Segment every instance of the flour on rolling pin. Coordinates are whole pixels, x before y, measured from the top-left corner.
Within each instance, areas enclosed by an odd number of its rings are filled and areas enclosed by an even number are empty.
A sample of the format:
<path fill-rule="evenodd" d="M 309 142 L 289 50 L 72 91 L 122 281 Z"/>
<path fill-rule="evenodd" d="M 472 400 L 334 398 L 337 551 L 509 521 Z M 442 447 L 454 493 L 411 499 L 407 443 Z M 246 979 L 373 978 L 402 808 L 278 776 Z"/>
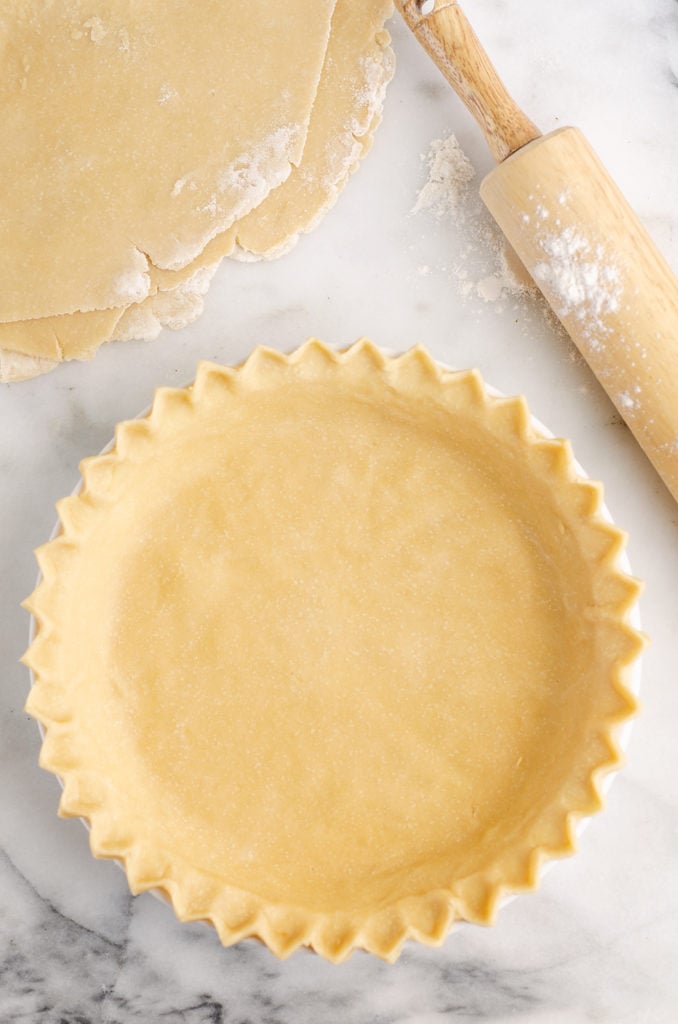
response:
<path fill-rule="evenodd" d="M 541 241 L 547 259 L 535 267 L 535 277 L 538 283 L 548 284 L 559 296 L 562 302 L 562 308 L 556 311 L 561 315 L 575 314 L 579 319 L 587 321 L 605 333 L 602 315 L 618 310 L 622 290 L 619 269 L 606 253 L 601 245 L 592 246 L 584 237 L 578 234 L 571 227 L 558 234 L 548 236 Z M 591 337 L 591 343 L 596 344 L 598 340 Z"/>
<path fill-rule="evenodd" d="M 532 142 L 510 156 L 484 179 L 480 191 L 482 198 L 625 421 L 657 469 L 675 498 L 678 494 L 678 281 L 584 136 L 574 128 L 563 128 Z"/>
<path fill-rule="evenodd" d="M 623 290 L 621 273 L 618 265 L 601 243 L 593 244 L 571 226 L 558 231 L 559 221 L 556 217 L 554 233 L 538 237 L 545 259 L 534 267 L 534 277 L 538 285 L 548 290 L 560 303 L 553 308 L 560 318 L 574 316 L 581 324 L 580 338 L 594 351 L 601 351 L 609 341 L 620 342 L 605 321 L 606 316 L 619 310 Z M 642 388 L 637 384 L 631 389 L 620 392 L 615 399 L 616 404 L 626 413 L 639 407 Z M 543 206 L 537 206 L 537 216 L 545 220 L 548 214 Z M 638 353 L 640 359 L 647 357 L 643 348 Z"/>
<path fill-rule="evenodd" d="M 609 345 L 629 350 L 629 341 L 620 326 L 623 322 L 624 282 L 623 268 L 617 256 L 599 237 L 594 240 L 582 225 L 575 227 L 567 216 L 570 196 L 566 188 L 557 196 L 557 205 L 550 209 L 539 194 L 530 193 L 519 217 L 525 227 L 532 230 L 536 257 L 532 272 L 535 281 L 548 297 L 554 312 L 563 320 L 570 318 L 578 322 L 577 336 L 587 359 L 598 356 L 604 359 Z M 603 365 L 598 373 L 601 382 L 607 386 L 615 403 L 626 419 L 640 413 L 651 423 L 652 413 L 644 408 L 644 389 L 640 383 L 628 383 L 627 387 L 611 386 L 612 373 Z M 646 347 L 634 340 L 629 357 L 631 369 L 636 369 L 639 361 L 647 359 Z"/>
<path fill-rule="evenodd" d="M 538 285 L 549 290 L 559 300 L 555 310 L 559 317 L 574 315 L 582 324 L 586 339 L 593 349 L 601 347 L 610 331 L 605 322 L 606 316 L 619 310 L 622 293 L 622 279 L 619 267 L 615 259 L 600 242 L 594 243 L 571 225 L 563 227 L 560 218 L 538 202 L 533 215 L 523 211 L 520 218 L 527 224 L 536 220 L 535 231 L 537 243 L 543 254 L 543 260 L 535 264 L 534 277 Z M 559 203 L 564 204 L 568 198 L 566 192 L 559 197 Z"/>

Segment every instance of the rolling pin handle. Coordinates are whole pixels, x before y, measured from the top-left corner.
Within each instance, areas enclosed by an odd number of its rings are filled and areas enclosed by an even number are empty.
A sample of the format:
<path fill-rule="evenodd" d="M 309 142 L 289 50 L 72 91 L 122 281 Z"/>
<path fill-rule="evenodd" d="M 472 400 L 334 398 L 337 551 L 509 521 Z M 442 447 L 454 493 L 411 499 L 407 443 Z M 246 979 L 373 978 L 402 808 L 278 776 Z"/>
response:
<path fill-rule="evenodd" d="M 404 19 L 482 129 L 489 148 L 496 161 L 500 162 L 524 145 L 540 136 L 540 131 L 520 109 L 506 89 L 456 0 L 396 0 Z"/>

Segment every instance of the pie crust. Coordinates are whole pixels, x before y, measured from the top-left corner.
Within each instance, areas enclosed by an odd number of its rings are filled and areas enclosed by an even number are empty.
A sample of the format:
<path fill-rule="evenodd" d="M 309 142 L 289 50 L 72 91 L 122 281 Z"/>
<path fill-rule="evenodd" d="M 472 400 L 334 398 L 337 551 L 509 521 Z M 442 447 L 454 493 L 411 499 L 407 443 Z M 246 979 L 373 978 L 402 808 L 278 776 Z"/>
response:
<path fill-rule="evenodd" d="M 406 938 L 440 944 L 455 919 L 490 924 L 505 893 L 535 888 L 543 860 L 574 852 L 576 822 L 602 807 L 601 782 L 621 761 L 616 732 L 636 709 L 627 678 L 644 640 L 628 621 L 640 585 L 617 567 L 625 536 L 601 515 L 601 486 L 577 475 L 568 441 L 547 439 L 534 428 L 523 398 L 491 398 L 476 371 L 442 371 L 420 346 L 391 359 L 364 339 L 341 354 L 312 339 L 289 356 L 259 347 L 238 370 L 203 362 L 191 388 L 159 388 L 147 417 L 118 425 L 112 450 L 82 463 L 82 491 L 58 503 L 62 532 L 37 552 L 43 579 L 27 603 L 38 629 L 25 660 L 35 674 L 26 709 L 46 727 L 40 763 L 64 781 L 59 814 L 88 819 L 92 852 L 122 861 L 134 894 L 154 888 L 170 899 L 180 920 L 210 920 L 226 945 L 254 935 L 280 957 L 305 944 L 334 962 L 358 947 L 393 961 Z"/>

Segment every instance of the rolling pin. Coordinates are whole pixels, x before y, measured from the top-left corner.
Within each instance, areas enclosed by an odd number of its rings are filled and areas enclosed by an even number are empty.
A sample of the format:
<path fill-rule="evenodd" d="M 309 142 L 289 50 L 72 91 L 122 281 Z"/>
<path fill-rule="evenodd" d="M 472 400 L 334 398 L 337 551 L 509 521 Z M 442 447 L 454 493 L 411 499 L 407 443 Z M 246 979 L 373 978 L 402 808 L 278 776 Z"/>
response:
<path fill-rule="evenodd" d="M 454 0 L 396 0 L 405 20 L 479 124 L 498 165 L 482 182 L 480 193 L 485 204 L 674 497 L 678 501 L 678 281 L 581 132 L 573 127 L 562 128 L 543 136 L 510 97 L 460 7 Z"/>

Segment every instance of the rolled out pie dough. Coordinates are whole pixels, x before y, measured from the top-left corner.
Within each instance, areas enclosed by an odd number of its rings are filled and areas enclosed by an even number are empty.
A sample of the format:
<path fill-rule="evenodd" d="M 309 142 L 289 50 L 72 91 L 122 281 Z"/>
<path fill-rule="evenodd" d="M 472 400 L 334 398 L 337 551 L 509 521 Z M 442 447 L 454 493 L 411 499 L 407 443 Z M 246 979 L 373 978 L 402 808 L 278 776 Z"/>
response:
<path fill-rule="evenodd" d="M 325 54 L 335 0 L 250 0 L 246 3 L 206 0 L 198 5 L 184 0 L 132 6 L 124 0 L 106 0 L 95 5 L 79 0 L 56 4 L 27 4 L 21 0 L 0 5 L 0 37 L 3 41 L 3 76 L 0 85 L 0 117 L 6 133 L 0 152 L 0 189 L 4 208 L 0 223 L 0 322 L 121 306 L 144 299 L 150 291 L 149 262 L 163 269 L 181 269 L 198 256 L 208 242 L 260 203 L 301 159 L 311 110 Z"/>
<path fill-rule="evenodd" d="M 19 343 L 23 337 L 21 331 L 32 324 L 35 330 L 31 337 L 33 342 L 42 342 L 43 356 L 27 354 L 10 346 L 5 350 L 0 344 L 0 383 L 29 379 L 53 369 L 63 360 L 73 358 L 90 359 L 102 343 L 112 340 L 154 339 L 163 326 L 179 329 L 196 319 L 202 311 L 206 292 L 219 262 L 198 267 L 173 288 L 158 291 L 141 302 L 124 308 L 58 316 L 31 321 L 0 325 L 0 336 L 11 340 L 13 333 L 17 333 Z"/>
<path fill-rule="evenodd" d="M 347 179 L 371 145 L 373 132 L 380 122 L 384 91 L 394 71 L 394 59 L 389 36 L 382 26 L 394 7 L 391 0 L 338 0 L 332 22 L 330 40 L 309 127 L 302 163 L 292 171 L 285 183 L 271 193 L 267 200 L 243 219 L 237 228 L 237 247 L 256 256 L 276 256 L 292 247 L 300 234 L 309 231 L 333 204 Z"/>
<path fill-rule="evenodd" d="M 138 310 L 147 315 L 154 308 L 162 308 L 166 303 L 164 295 L 175 292 L 184 293 L 191 290 L 195 280 L 204 280 L 204 271 L 210 271 L 212 276 L 220 261 L 235 246 L 235 226 L 209 242 L 198 258 L 179 271 L 162 271 L 150 265 L 151 292 L 142 302 L 105 310 L 95 310 L 0 324 L 0 351 L 57 362 L 70 359 L 85 359 L 91 357 L 99 346 L 106 341 L 117 339 L 120 335 L 116 328 L 121 319 L 128 324 Z M 0 380 L 4 380 L 0 361 Z M 138 337 L 148 337 L 147 332 Z M 142 323 L 144 317 L 136 319 Z"/>
<path fill-rule="evenodd" d="M 0 325 L 0 380 L 15 379 L 18 367 L 22 378 L 50 370 L 60 359 L 89 358 L 103 342 L 120 338 L 155 337 L 161 326 L 180 327 L 199 314 L 202 303 L 190 284 L 201 267 L 214 267 L 222 257 L 233 254 L 238 258 L 272 258 L 292 248 L 300 234 L 311 229 L 334 203 L 347 179 L 371 146 L 372 134 L 380 120 L 384 91 L 394 71 L 394 57 L 383 24 L 392 11 L 392 0 L 379 0 L 367 5 L 359 0 L 338 0 L 332 20 L 330 37 L 309 125 L 302 161 L 293 168 L 288 178 L 245 218 L 211 240 L 197 258 L 180 270 L 161 269 L 149 264 L 151 298 L 115 310 L 76 313 Z M 183 302 L 187 313 L 167 319 L 161 312 Z M 178 296 L 162 296 L 181 285 Z M 34 362 L 19 355 L 36 357 Z"/>

